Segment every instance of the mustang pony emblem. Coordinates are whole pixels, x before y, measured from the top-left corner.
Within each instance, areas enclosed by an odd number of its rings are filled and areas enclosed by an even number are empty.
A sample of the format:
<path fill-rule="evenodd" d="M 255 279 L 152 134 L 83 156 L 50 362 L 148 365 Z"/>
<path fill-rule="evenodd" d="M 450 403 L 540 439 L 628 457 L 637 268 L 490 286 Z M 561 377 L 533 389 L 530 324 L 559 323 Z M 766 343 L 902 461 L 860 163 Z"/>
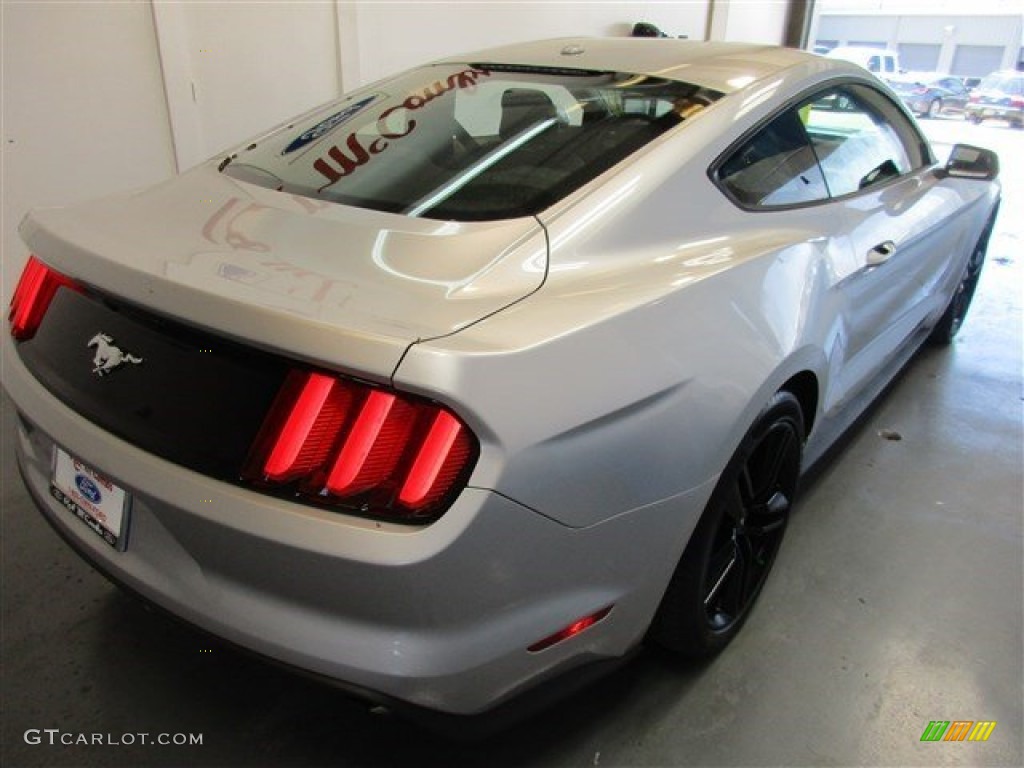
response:
<path fill-rule="evenodd" d="M 86 344 L 90 348 L 95 347 L 96 351 L 93 361 L 93 372 L 101 377 L 115 370 L 126 363 L 139 364 L 143 362 L 143 358 L 137 357 L 122 350 L 113 344 L 113 338 L 103 333 L 98 333 Z"/>

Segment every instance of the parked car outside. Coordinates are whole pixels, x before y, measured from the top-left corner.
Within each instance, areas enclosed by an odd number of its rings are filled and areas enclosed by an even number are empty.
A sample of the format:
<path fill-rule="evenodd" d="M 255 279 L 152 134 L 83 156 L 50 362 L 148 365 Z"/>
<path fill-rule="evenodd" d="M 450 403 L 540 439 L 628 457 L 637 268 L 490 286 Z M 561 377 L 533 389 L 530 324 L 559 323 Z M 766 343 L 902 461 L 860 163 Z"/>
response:
<path fill-rule="evenodd" d="M 645 641 L 704 660 L 723 650 L 747 620 L 779 551 L 803 471 L 819 460 L 928 338 L 947 345 L 960 328 L 977 284 L 1001 197 L 995 153 L 959 144 L 941 165 L 917 125 L 879 80 L 855 64 L 783 48 L 661 39 L 574 39 L 519 44 L 452 57 L 387 78 L 306 114 L 152 189 L 27 215 L 19 231 L 33 254 L 15 291 L 2 348 L 6 387 L 17 409 L 16 457 L 25 483 L 47 522 L 90 563 L 132 592 L 239 646 L 336 682 L 366 699 L 462 715 L 486 711 L 560 674 L 623 659 Z"/>
<path fill-rule="evenodd" d="M 1019 129 L 1024 127 L 1024 72 L 1012 71 L 1007 70 L 993 73 L 985 77 L 971 93 L 966 111 L 968 120 L 974 123 L 980 123 L 987 119 L 1000 119 L 1008 121 L 1012 127 Z"/>
<path fill-rule="evenodd" d="M 950 75 L 935 73 L 905 73 L 887 80 L 888 84 L 900 97 L 910 110 L 920 117 L 935 118 L 942 114 L 962 114 L 968 102 L 969 94 L 961 79 Z"/>

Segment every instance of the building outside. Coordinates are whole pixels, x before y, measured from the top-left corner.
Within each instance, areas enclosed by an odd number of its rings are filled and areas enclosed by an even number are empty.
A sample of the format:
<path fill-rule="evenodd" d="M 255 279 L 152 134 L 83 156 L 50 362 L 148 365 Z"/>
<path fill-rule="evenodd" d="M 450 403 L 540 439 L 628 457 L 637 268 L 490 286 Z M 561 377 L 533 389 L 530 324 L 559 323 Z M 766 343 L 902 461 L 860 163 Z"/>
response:
<path fill-rule="evenodd" d="M 809 35 L 813 45 L 831 49 L 838 46 L 856 46 L 884 48 L 899 52 L 901 69 L 908 71 L 932 71 L 964 77 L 981 77 L 999 69 L 1024 69 L 1024 0 L 934 0 L 927 2 L 904 0 L 821 0 Z"/>

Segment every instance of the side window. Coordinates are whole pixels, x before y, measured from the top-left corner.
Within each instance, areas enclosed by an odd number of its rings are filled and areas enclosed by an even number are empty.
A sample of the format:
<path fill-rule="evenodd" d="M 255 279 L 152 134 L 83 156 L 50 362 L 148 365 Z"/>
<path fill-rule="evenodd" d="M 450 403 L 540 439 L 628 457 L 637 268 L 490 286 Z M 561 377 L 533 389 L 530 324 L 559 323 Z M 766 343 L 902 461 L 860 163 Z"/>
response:
<path fill-rule="evenodd" d="M 794 205 L 827 199 L 828 192 L 815 156 L 801 122 L 801 115 L 795 110 L 789 110 L 764 127 L 732 153 L 718 168 L 717 178 L 736 200 L 745 205 L 763 207 Z"/>
<path fill-rule="evenodd" d="M 965 88 L 961 81 L 954 78 L 944 78 L 940 84 L 955 95 L 963 95 L 965 92 Z"/>
<path fill-rule="evenodd" d="M 890 56 L 884 56 L 885 72 L 888 73 L 895 73 L 895 62 L 894 57 Z"/>
<path fill-rule="evenodd" d="M 863 86 L 849 85 L 829 91 L 814 99 L 802 112 L 806 116 L 805 125 L 832 197 L 847 195 L 910 172 L 923 162 L 918 136 L 894 106 L 881 94 Z"/>
<path fill-rule="evenodd" d="M 879 56 L 875 55 L 869 58 L 867 64 L 867 69 L 874 73 L 881 71 L 881 65 Z"/>

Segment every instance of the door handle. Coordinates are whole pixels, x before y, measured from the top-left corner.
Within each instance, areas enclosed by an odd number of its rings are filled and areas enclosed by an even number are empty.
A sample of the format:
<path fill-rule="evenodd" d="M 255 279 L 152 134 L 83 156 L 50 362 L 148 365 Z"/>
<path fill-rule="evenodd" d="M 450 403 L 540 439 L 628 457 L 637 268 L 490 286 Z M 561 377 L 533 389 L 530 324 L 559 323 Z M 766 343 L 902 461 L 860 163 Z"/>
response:
<path fill-rule="evenodd" d="M 896 251 L 896 245 L 891 241 L 885 241 L 875 246 L 867 252 L 866 267 L 876 267 L 888 261 Z"/>

